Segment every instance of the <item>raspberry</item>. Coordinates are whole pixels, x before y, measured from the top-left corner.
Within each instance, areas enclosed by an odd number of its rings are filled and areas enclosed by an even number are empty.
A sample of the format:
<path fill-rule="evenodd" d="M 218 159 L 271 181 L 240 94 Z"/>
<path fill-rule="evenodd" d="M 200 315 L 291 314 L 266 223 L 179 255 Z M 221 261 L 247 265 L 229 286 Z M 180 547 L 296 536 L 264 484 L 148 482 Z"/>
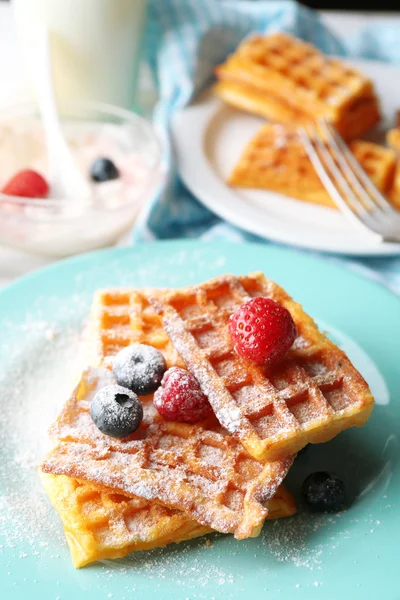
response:
<path fill-rule="evenodd" d="M 9 180 L 1 191 L 6 195 L 31 198 L 47 198 L 49 191 L 49 187 L 45 179 L 38 173 L 36 171 L 27 169 L 18 172 Z"/>
<path fill-rule="evenodd" d="M 168 421 L 177 421 L 189 423 L 194 423 L 203 420 L 211 414 L 212 410 L 207 398 L 201 390 L 198 381 L 192 374 L 185 370 L 178 367 L 172 367 L 164 374 L 160 388 L 154 393 L 154 404 L 158 412 Z"/>
<path fill-rule="evenodd" d="M 229 320 L 229 330 L 236 352 L 243 357 L 257 363 L 272 364 L 282 358 L 292 345 L 297 335 L 296 327 L 290 312 L 273 300 L 262 297 L 256 297 L 244 304 L 232 314 Z"/>

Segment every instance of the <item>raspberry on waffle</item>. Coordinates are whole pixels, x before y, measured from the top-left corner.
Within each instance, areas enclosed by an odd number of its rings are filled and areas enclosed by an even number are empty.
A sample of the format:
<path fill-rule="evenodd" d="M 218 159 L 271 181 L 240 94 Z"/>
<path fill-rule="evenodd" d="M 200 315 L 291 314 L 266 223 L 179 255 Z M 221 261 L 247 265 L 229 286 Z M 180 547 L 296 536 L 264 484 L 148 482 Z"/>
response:
<path fill-rule="evenodd" d="M 321 182 L 306 152 L 294 126 L 274 124 L 267 124 L 261 128 L 245 149 L 238 163 L 234 168 L 229 179 L 229 184 L 239 187 L 272 190 L 302 200 L 334 208 L 338 208 Z M 391 192 L 396 159 L 395 154 L 392 150 L 367 141 L 355 140 L 349 144 L 352 152 L 378 189 L 389 196 L 396 205 Z"/>
<path fill-rule="evenodd" d="M 275 283 L 266 279 L 260 272 L 248 276 L 236 277 L 231 275 L 221 276 L 204 284 L 167 292 L 150 300 L 154 307 L 162 315 L 164 327 L 179 354 L 199 382 L 222 426 L 241 441 L 250 454 L 260 460 L 273 460 L 294 454 L 309 442 L 317 443 L 329 440 L 343 429 L 364 424 L 370 415 L 374 401 L 366 382 L 342 351 L 319 331 L 313 320 Z M 288 309 L 294 320 L 299 335 L 285 358 L 275 365 L 267 367 L 252 364 L 234 352 L 228 328 L 228 317 L 247 300 L 259 296 L 271 298 Z"/>
<path fill-rule="evenodd" d="M 227 61 L 216 69 L 216 75 L 219 81 L 214 91 L 226 102 L 240 109 L 249 111 L 279 122 L 299 122 L 317 117 L 324 117 L 335 125 L 344 137 L 351 139 L 357 137 L 374 125 L 380 118 L 378 102 L 372 82 L 350 66 L 335 58 L 326 57 L 310 44 L 286 34 L 277 33 L 266 36 L 256 35 L 245 39 Z"/>

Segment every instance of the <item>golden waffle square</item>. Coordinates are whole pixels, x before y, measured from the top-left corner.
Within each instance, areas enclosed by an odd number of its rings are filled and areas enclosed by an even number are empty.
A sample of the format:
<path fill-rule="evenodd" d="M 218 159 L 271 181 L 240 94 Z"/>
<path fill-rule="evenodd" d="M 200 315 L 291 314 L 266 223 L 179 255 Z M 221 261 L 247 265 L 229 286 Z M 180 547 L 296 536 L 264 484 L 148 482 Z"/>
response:
<path fill-rule="evenodd" d="M 280 457 L 294 454 L 309 442 L 316 443 L 329 440 L 343 429 L 364 424 L 372 411 L 374 401 L 366 382 L 344 353 L 319 330 L 313 320 L 275 283 L 266 279 L 262 273 L 238 277 L 230 275 L 219 277 L 203 284 L 169 292 L 151 302 L 162 316 L 164 327 L 188 369 L 195 375 L 208 398 L 221 425 L 241 442 L 250 454 L 260 460 L 275 460 Z M 233 348 L 228 328 L 228 317 L 239 307 L 251 298 L 260 296 L 271 298 L 288 309 L 297 325 L 298 336 L 291 350 L 277 365 L 268 367 L 253 364 L 237 355 Z"/>
<path fill-rule="evenodd" d="M 212 532 L 210 528 L 201 525 L 184 513 L 167 507 L 157 502 L 118 494 L 113 491 L 88 482 L 79 481 L 63 475 L 51 475 L 40 473 L 42 483 L 54 507 L 61 518 L 74 565 L 78 568 L 99 560 L 121 558 L 135 551 L 145 550 L 166 545 L 173 542 L 177 543 Z M 292 515 L 295 511 L 295 505 L 291 495 L 282 484 L 269 504 L 268 520 Z"/>
<path fill-rule="evenodd" d="M 228 184 L 239 187 L 271 190 L 301 200 L 319 204 L 333 208 L 338 208 L 321 182 L 308 156 L 294 126 L 275 124 L 267 124 L 261 128 L 254 138 L 250 141 L 232 172 Z M 395 155 L 393 151 L 373 143 L 359 140 L 355 140 L 350 143 L 350 148 L 361 165 L 374 183 L 383 193 L 387 194 L 391 188 L 395 164 Z"/>
<path fill-rule="evenodd" d="M 124 557 L 132 552 L 163 546 L 167 544 L 202 535 L 212 530 L 202 526 L 182 512 L 166 507 L 155 501 L 149 501 L 136 496 L 130 497 L 119 494 L 90 482 L 80 482 L 73 478 L 61 475 L 55 476 L 39 472 L 44 487 L 64 526 L 66 538 L 74 565 L 78 568 L 94 561 Z M 85 329 L 84 338 L 90 364 L 99 365 L 110 361 L 111 356 L 130 343 L 130 331 L 136 342 L 149 340 L 144 331 L 130 326 L 130 299 L 134 305 L 135 294 L 130 295 L 119 290 L 112 293 L 96 293 L 89 326 Z M 274 514 L 282 515 L 286 512 L 293 515 L 293 501 L 289 502 L 291 494 L 284 489 L 274 503 Z M 171 348 L 171 356 L 176 355 Z"/>
<path fill-rule="evenodd" d="M 147 301 L 149 296 L 156 296 L 163 293 L 163 290 L 153 290 L 111 289 L 109 290 L 101 290 L 95 293 L 88 326 L 86 334 L 89 351 L 89 363 L 94 366 L 111 366 L 112 358 L 121 350 L 130 344 L 141 343 L 155 347 L 164 355 L 168 368 L 172 366 L 185 367 L 184 363 L 170 341 L 163 327 L 161 319 Z"/>
<path fill-rule="evenodd" d="M 146 550 L 203 535 L 213 530 L 199 524 L 182 512 L 174 510 L 154 501 L 149 501 L 142 498 L 123 495 L 89 482 L 84 482 L 62 475 L 51 475 L 40 473 L 42 483 L 63 524 L 67 541 L 75 567 L 79 568 L 93 562 L 105 559 L 122 558 L 134 551 Z M 278 509 L 281 509 L 281 500 L 277 499 Z"/>
<path fill-rule="evenodd" d="M 114 382 L 111 371 L 103 367 L 89 367 L 83 374 L 81 380 L 50 431 L 51 437 L 63 441 L 45 457 L 40 469 L 45 473 L 65 475 L 112 489 L 116 492 L 157 501 L 186 513 L 201 524 L 224 533 L 234 533 L 238 539 L 258 535 L 268 512 L 266 506 L 283 480 L 292 462 L 292 457 L 272 462 L 262 463 L 249 456 L 239 441 L 226 434 L 213 416 L 205 426 L 163 421 L 149 400 L 143 404 L 144 418 L 137 432 L 121 440 L 107 437 L 97 429 L 90 416 L 90 404 L 98 390 Z"/>
<path fill-rule="evenodd" d="M 301 121 L 312 118 L 323 117 L 332 122 L 347 139 L 355 138 L 373 126 L 380 119 L 378 103 L 372 82 L 359 72 L 335 58 L 326 57 L 312 45 L 286 34 L 277 33 L 266 36 L 256 35 L 245 39 L 225 63 L 216 68 L 217 84 L 215 91 L 222 99 L 235 107 L 255 113 L 275 121 L 284 122 Z"/>

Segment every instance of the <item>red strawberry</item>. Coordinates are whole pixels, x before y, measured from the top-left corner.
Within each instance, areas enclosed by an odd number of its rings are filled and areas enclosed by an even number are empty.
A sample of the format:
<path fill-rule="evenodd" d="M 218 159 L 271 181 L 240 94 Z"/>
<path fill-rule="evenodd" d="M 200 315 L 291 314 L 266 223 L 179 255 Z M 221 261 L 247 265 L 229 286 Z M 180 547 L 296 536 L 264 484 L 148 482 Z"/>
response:
<path fill-rule="evenodd" d="M 36 171 L 27 169 L 18 172 L 8 181 L 1 191 L 2 193 L 13 196 L 32 198 L 47 198 L 49 191 L 49 187 L 45 179 L 38 173 Z"/>
<path fill-rule="evenodd" d="M 296 327 L 290 312 L 285 308 L 273 300 L 262 297 L 252 299 L 244 304 L 232 314 L 229 320 L 229 330 L 236 352 L 243 357 L 257 363 L 271 364 L 282 358 L 292 345 L 297 335 Z"/>
<path fill-rule="evenodd" d="M 153 402 L 158 412 L 168 421 L 177 421 L 189 423 L 194 423 L 203 420 L 211 414 L 212 410 L 207 398 L 201 390 L 198 381 L 192 374 L 185 370 L 178 367 L 171 367 L 164 375 L 160 386 L 154 395 Z"/>

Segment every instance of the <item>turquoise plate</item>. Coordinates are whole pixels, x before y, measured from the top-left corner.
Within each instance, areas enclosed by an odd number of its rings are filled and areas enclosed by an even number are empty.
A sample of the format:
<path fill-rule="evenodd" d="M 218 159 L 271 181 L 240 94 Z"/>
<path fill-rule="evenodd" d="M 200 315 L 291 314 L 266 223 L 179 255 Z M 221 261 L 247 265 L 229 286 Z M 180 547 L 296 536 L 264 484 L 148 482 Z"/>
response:
<path fill-rule="evenodd" d="M 281 249 L 253 245 L 205 244 L 186 242 L 166 242 L 119 250 L 102 251 L 66 261 L 21 279 L 0 293 L 0 562 L 0 586 L 2 599 L 70 600 L 129 599 L 227 599 L 262 598 L 285 600 L 350 598 L 356 600 L 379 597 L 388 600 L 400 599 L 398 557 L 400 522 L 400 455 L 398 437 L 400 430 L 400 300 L 374 282 L 327 262 Z M 259 269 L 284 286 L 348 353 L 370 384 L 378 402 L 367 427 L 347 431 L 329 443 L 309 448 L 299 456 L 287 480 L 298 503 L 299 513 L 290 519 L 266 523 L 259 538 L 238 542 L 230 536 L 212 535 L 208 546 L 203 538 L 158 550 L 134 554 L 130 559 L 107 561 L 78 571 L 73 568 L 58 519 L 42 491 L 34 470 L 47 444 L 46 429 L 70 390 L 79 365 L 78 340 L 95 289 L 107 286 L 179 286 L 198 282 L 226 272 L 243 273 Z M 302 504 L 299 488 L 307 473 L 322 469 L 335 472 L 346 481 L 352 507 L 336 515 L 311 515 Z"/>

